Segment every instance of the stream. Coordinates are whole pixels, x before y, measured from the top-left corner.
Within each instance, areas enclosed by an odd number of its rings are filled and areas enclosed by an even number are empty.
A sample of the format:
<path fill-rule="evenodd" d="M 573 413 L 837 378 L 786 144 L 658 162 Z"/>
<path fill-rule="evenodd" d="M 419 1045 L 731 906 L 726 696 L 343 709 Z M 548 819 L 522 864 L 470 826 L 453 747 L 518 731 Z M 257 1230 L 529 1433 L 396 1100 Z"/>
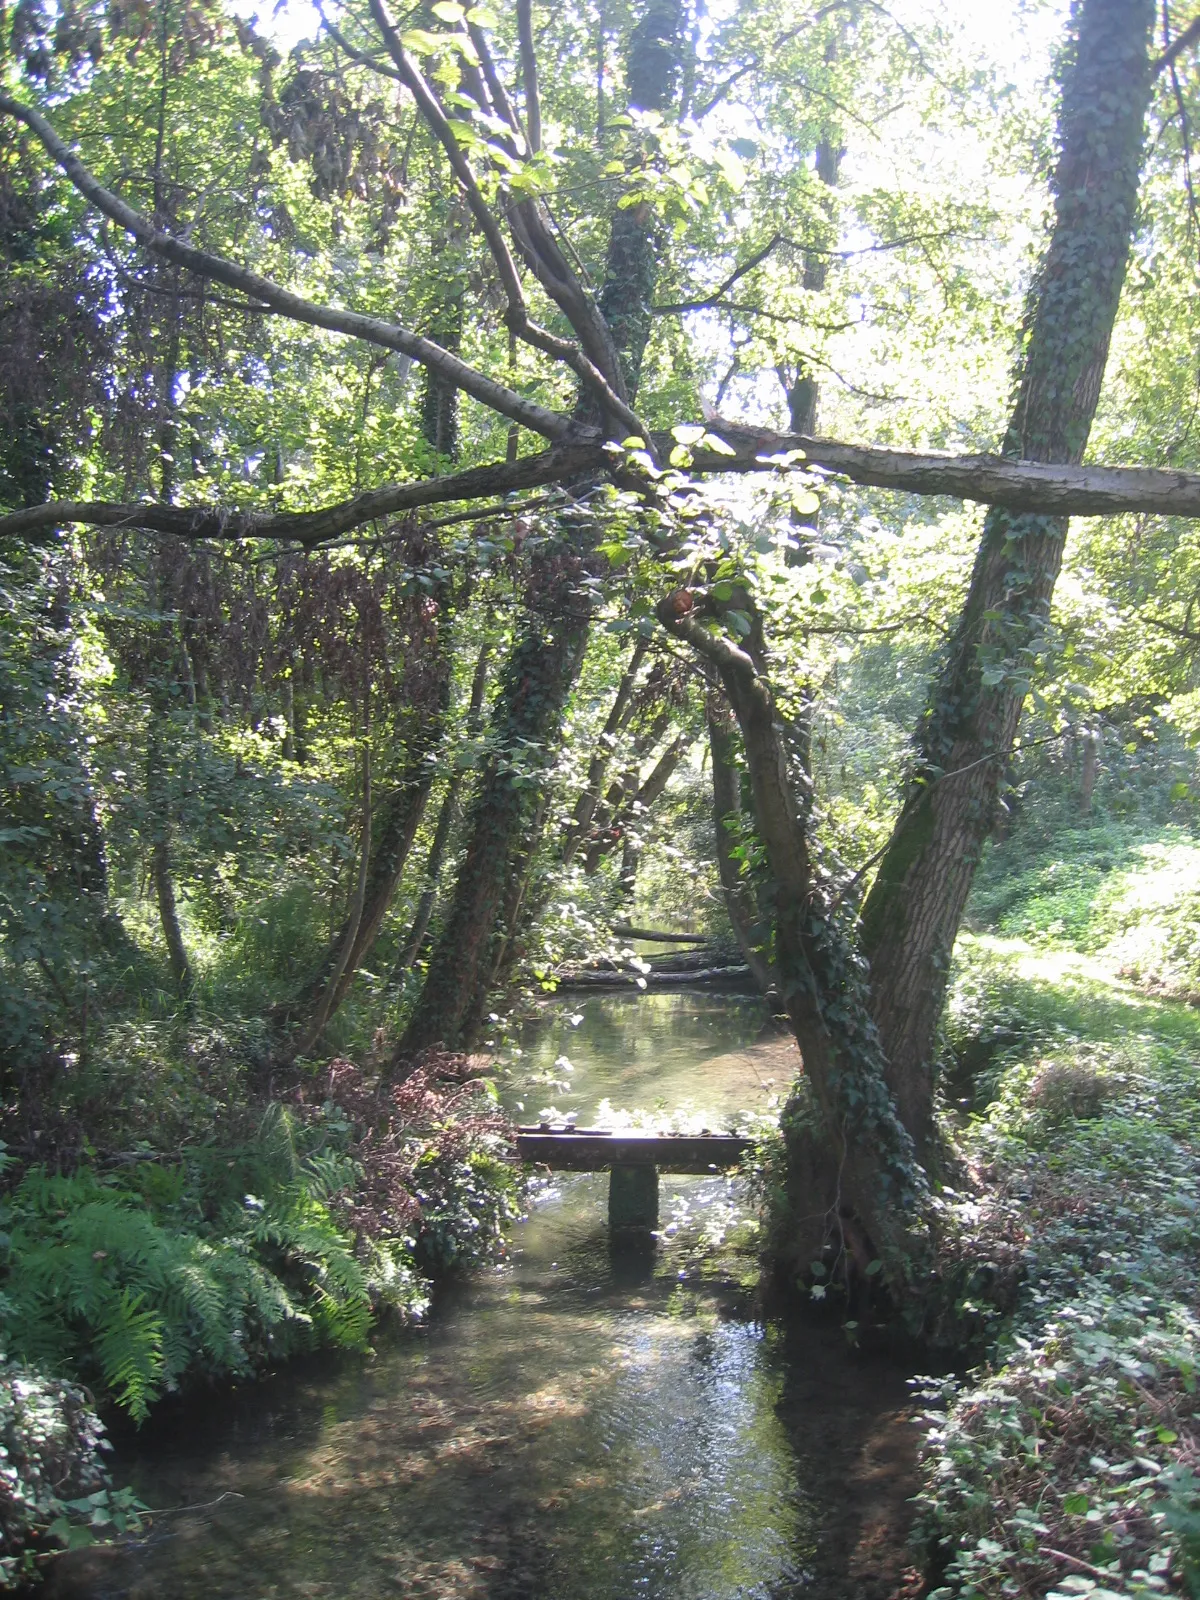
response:
<path fill-rule="evenodd" d="M 752 1258 L 709 1253 L 747 1213 L 737 1182 L 720 1177 L 662 1177 L 658 1248 L 614 1250 L 605 1229 L 606 1174 L 556 1174 L 514 1234 L 509 1259 L 439 1294 L 426 1326 L 386 1342 L 372 1359 L 313 1357 L 261 1382 L 193 1401 L 119 1448 L 115 1474 L 155 1507 L 173 1507 L 138 1545 L 72 1553 L 54 1568 L 49 1591 L 61 1600 L 266 1600 L 406 1596 L 419 1600 L 778 1600 L 888 1600 L 900 1580 L 915 1431 L 904 1419 L 906 1373 L 881 1357 L 852 1350 L 839 1326 L 760 1318 L 752 1286 Z M 509 1107 L 526 1122 L 550 1105 L 588 1124 L 599 1106 L 692 1109 L 716 1131 L 740 1108 L 761 1110 L 795 1073 L 793 1043 L 770 1030 L 761 1002 L 727 995 L 678 992 L 559 1001 L 526 1030 Z"/>

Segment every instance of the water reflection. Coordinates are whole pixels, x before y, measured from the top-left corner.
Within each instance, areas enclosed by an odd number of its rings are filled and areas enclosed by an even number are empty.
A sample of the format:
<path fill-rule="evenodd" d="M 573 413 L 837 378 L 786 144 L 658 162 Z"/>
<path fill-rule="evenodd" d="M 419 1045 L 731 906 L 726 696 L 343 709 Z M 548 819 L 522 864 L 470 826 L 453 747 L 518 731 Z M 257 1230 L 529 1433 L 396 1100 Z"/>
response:
<path fill-rule="evenodd" d="M 519 1231 L 512 1260 L 442 1296 L 430 1325 L 366 1362 L 311 1363 L 202 1411 L 190 1407 L 170 1435 L 147 1442 L 129 1467 L 132 1481 L 151 1504 L 196 1507 L 160 1518 L 143 1548 L 70 1557 L 54 1582 L 60 1595 L 259 1600 L 399 1594 L 427 1600 L 725 1600 L 842 1593 L 821 1579 L 822 1557 L 848 1536 L 843 1526 L 831 1540 L 830 1464 L 855 1446 L 854 1415 L 869 1416 L 843 1351 L 804 1353 L 819 1388 L 842 1376 L 846 1408 L 819 1457 L 803 1441 L 821 1407 L 819 1395 L 797 1410 L 797 1355 L 787 1335 L 760 1327 L 728 1288 L 699 1280 L 670 1242 L 651 1254 L 612 1251 L 604 1224 L 605 1175 L 560 1176 Z M 564 1052 L 572 1057 L 571 1107 L 588 1115 L 604 1097 L 621 1104 L 688 1098 L 722 1111 L 766 1095 L 765 1080 L 789 1071 L 784 1042 L 761 1035 L 762 1010 L 743 1002 L 675 994 L 653 998 L 598 997 L 527 1036 L 525 1065 L 540 1072 Z M 731 1201 L 724 1179 L 664 1179 L 664 1207 L 700 1214 Z"/>

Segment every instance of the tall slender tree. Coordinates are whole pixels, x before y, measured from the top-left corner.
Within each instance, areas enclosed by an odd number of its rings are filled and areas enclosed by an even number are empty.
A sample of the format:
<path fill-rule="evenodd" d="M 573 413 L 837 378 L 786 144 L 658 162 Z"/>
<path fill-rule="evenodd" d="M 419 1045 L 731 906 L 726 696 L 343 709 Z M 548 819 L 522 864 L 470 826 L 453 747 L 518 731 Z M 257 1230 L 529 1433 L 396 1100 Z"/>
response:
<path fill-rule="evenodd" d="M 997 801 L 1039 654 L 1049 646 L 1049 612 L 1067 535 L 1068 518 L 995 508 L 987 514 L 965 603 L 916 732 L 916 757 L 901 813 L 863 910 L 863 947 L 871 965 L 872 1003 L 899 1112 L 923 1153 L 929 1152 L 933 1130 L 933 1058 L 952 950 L 982 848 L 995 822 Z M 1153 80 L 1150 46 L 1154 20 L 1153 0 L 1082 0 L 1074 9 L 1070 45 L 1063 64 L 1052 232 L 1031 292 L 1013 412 L 1002 453 L 1021 460 L 1078 465 L 1084 457 L 1101 387 L 1135 227 L 1147 112 Z"/>

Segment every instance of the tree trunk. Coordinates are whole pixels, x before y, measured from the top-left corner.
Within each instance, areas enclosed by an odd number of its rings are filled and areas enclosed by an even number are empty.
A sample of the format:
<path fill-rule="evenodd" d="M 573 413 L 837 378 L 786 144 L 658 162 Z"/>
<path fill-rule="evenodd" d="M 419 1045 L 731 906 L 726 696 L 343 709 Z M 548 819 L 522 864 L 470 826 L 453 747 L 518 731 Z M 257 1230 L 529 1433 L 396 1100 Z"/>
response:
<path fill-rule="evenodd" d="M 530 587 L 532 605 L 504 673 L 494 720 L 497 750 L 510 758 L 489 761 L 470 813 L 469 843 L 457 880 L 453 902 L 429 964 L 422 993 L 388 1071 L 392 1078 L 405 1075 L 417 1052 L 439 1042 L 452 1049 L 470 1048 L 486 1013 L 487 990 L 517 927 L 501 925 L 508 906 L 516 917 L 523 902 L 526 875 L 537 851 L 545 810 L 542 791 L 587 643 L 588 627 L 575 586 L 585 570 L 596 539 L 593 528 L 575 525 L 533 559 Z M 652 320 L 650 305 L 657 269 L 659 229 L 651 206 L 643 204 L 614 211 L 600 308 L 620 356 L 628 394 L 633 399 Z M 675 93 L 682 14 L 681 0 L 647 0 L 630 34 L 625 67 L 632 108 L 666 111 Z M 592 421 L 595 404 L 590 392 L 577 401 L 577 417 Z"/>
<path fill-rule="evenodd" d="M 151 818 L 151 876 L 172 978 L 178 991 L 185 992 L 191 988 L 193 977 L 179 921 L 170 848 L 171 814 L 164 767 L 162 720 L 166 717 L 166 710 L 157 703 L 158 695 L 152 690 L 146 770 L 146 796 Z"/>
<path fill-rule="evenodd" d="M 576 804 L 563 848 L 562 862 L 565 867 L 570 864 L 587 834 L 601 797 L 614 741 L 628 719 L 638 672 L 648 649 L 648 640 L 643 638 L 638 641 L 618 685 L 615 697 L 589 766 L 584 790 Z"/>
<path fill-rule="evenodd" d="M 307 1055 L 318 1043 L 338 1000 L 340 985 L 354 949 L 365 904 L 371 848 L 372 803 L 369 729 L 365 732 L 362 763 L 362 818 L 359 869 L 355 893 L 351 903 L 341 947 L 324 988 L 307 1023 L 293 1041 L 285 1054 L 288 1061 Z"/>
<path fill-rule="evenodd" d="M 420 896 L 412 925 L 403 943 L 394 971 L 394 976 L 412 967 L 418 959 L 423 948 L 437 897 L 438 880 L 453 826 L 458 816 L 459 801 L 465 777 L 465 771 L 456 767 L 447 783 L 425 869 L 426 885 Z M 478 730 L 486 687 L 490 648 L 486 639 L 480 648 L 473 677 L 464 733 L 466 740 L 472 739 Z"/>
<path fill-rule="evenodd" d="M 765 993 L 775 987 L 775 979 L 765 952 L 767 937 L 749 876 L 742 872 L 742 863 L 735 857 L 733 832 L 741 813 L 740 785 L 735 756 L 735 725 L 727 706 L 717 702 L 715 693 L 707 715 L 712 778 L 714 839 L 719 874 L 729 918 L 743 958 L 760 989 Z"/>
<path fill-rule="evenodd" d="M 951 954 L 983 843 L 993 827 L 998 794 L 1029 686 L 1029 674 L 1044 633 L 1067 530 L 1066 518 L 993 509 L 988 513 L 964 609 L 918 731 L 915 768 L 896 827 L 863 911 L 863 946 L 872 970 L 873 1010 L 889 1064 L 889 1082 L 903 1121 L 924 1157 L 933 1141 L 933 1053 Z M 1016 403 L 1004 453 L 1041 462 L 1080 463 L 1097 402 L 1130 249 L 1151 79 L 1147 54 L 1153 21 L 1153 0 L 1084 0 L 1077 12 L 1075 43 L 1063 77 L 1058 161 L 1053 180 L 1056 222 L 1033 289 Z"/>
<path fill-rule="evenodd" d="M 443 671 L 438 703 L 413 719 L 401 744 L 401 767 L 383 807 L 370 854 L 362 907 L 357 914 L 349 913 L 333 937 L 319 968 L 290 1008 L 293 1016 L 312 1009 L 327 992 L 334 969 L 339 966 L 326 1019 L 341 1005 L 358 970 L 375 945 L 407 861 L 434 782 L 433 757 L 442 739 L 449 679 L 448 644 L 440 647 Z M 439 635 L 450 633 L 448 625 L 439 630 Z"/>
<path fill-rule="evenodd" d="M 454 898 L 429 964 L 422 993 L 389 1070 L 392 1077 L 403 1077 L 416 1053 L 438 1043 L 450 1049 L 469 1049 L 483 1011 L 483 998 L 496 960 L 500 918 L 518 866 L 529 849 L 545 775 L 586 642 L 586 623 L 571 618 L 541 621 L 531 616 L 527 631 L 506 663 L 493 716 L 493 748 L 468 815 L 469 845 L 456 882 Z"/>
<path fill-rule="evenodd" d="M 741 648 L 709 630 L 696 616 L 676 613 L 669 599 L 658 608 L 659 621 L 717 669 L 742 735 L 757 825 L 772 889 L 773 947 L 777 985 L 801 1052 L 804 1075 L 784 1114 L 790 1206 L 788 1236 L 777 1252 L 790 1269 L 805 1268 L 832 1244 L 838 1258 L 879 1259 L 894 1296 L 902 1305 L 928 1254 L 927 1186 L 909 1135 L 898 1119 L 886 1086 L 878 1037 L 870 1017 L 864 967 L 854 954 L 812 868 L 807 835 L 806 783 L 790 767 L 787 737 L 763 669 L 765 654 L 758 625 Z"/>

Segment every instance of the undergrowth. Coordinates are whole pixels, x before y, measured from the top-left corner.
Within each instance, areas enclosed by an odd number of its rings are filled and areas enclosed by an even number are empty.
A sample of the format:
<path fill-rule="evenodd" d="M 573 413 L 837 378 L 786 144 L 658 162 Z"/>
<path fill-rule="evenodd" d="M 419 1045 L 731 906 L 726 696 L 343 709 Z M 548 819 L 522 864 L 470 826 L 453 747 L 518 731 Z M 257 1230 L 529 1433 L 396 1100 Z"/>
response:
<path fill-rule="evenodd" d="M 1113 969 L 1149 991 L 1200 1004 L 1200 847 L 1193 829 L 1165 823 L 1150 829 L 1135 820 L 1099 817 L 1074 819 L 1039 838 L 1020 837 L 1020 865 L 1009 862 L 1003 846 L 993 849 L 981 868 L 970 904 L 970 925 L 977 930 L 1101 956 Z"/>
<path fill-rule="evenodd" d="M 17 1377 L 0 1384 L 0 1404 L 38 1417 L 42 1441 L 75 1440 L 75 1466 L 42 1483 L 36 1450 L 0 1455 L 0 1529 L 5 1530 L 0 1575 L 32 1572 L 40 1551 L 103 1527 L 118 1529 L 133 1511 L 113 1500 L 95 1453 L 101 1435 L 80 1421 L 77 1382 L 140 1424 L 163 1395 L 204 1382 L 252 1375 L 294 1353 L 324 1347 L 365 1349 L 381 1320 L 412 1321 L 427 1308 L 432 1277 L 497 1255 L 524 1193 L 518 1172 L 504 1159 L 506 1130 L 489 1083 L 471 1075 L 462 1059 L 432 1053 L 403 1084 L 385 1092 L 350 1062 L 340 1061 L 282 1101 L 227 1107 L 206 1135 L 165 1150 L 142 1138 L 130 1148 L 89 1142 L 78 1155 L 70 1138 L 54 1164 L 2 1155 L 6 1190 L 0 1210 L 0 1341 Z M 176 1093 L 169 1070 L 160 1084 L 140 1083 L 147 1098 Z M 148 1119 L 160 1134 L 172 1119 Z M 72 1117 L 64 1114 L 57 1129 L 72 1131 Z M 23 1132 L 15 1109 L 11 1132 Z M 125 1061 L 130 1083 L 140 1075 Z"/>
<path fill-rule="evenodd" d="M 1200 1076 L 1200 1017 L 1182 1007 L 1154 1003 L 1078 961 L 1047 969 L 1044 955 L 998 941 L 967 940 L 963 948 L 949 1031 L 959 1062 L 972 1030 L 1003 1041 L 984 1066 L 986 1106 L 958 1134 L 966 1177 L 941 1199 L 946 1247 L 1002 1270 L 1005 1251 L 1016 1258 L 1020 1286 L 1007 1316 L 990 1307 L 990 1362 L 963 1380 L 924 1381 L 930 1424 L 918 1529 L 943 1600 L 998 1600 L 1002 1597 L 1200 1595 Z M 977 1296 L 986 1318 L 987 1283 Z"/>

